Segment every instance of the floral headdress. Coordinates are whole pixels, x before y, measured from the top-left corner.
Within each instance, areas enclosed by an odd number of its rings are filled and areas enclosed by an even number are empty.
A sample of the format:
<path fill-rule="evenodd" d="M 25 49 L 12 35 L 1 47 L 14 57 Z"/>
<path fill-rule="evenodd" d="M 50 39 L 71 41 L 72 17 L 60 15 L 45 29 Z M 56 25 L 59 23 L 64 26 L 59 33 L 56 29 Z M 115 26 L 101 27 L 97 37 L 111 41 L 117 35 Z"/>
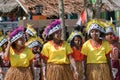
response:
<path fill-rule="evenodd" d="M 32 36 L 36 36 L 37 32 L 35 30 L 32 26 L 31 24 L 27 24 L 27 28 L 25 32 Z"/>
<path fill-rule="evenodd" d="M 43 33 L 45 36 L 48 36 L 59 30 L 61 30 L 61 21 L 60 20 L 56 20 L 54 21 L 48 25 L 45 29 Z"/>
<path fill-rule="evenodd" d="M 92 29 L 96 29 L 103 33 L 105 33 L 104 26 L 102 23 L 102 21 L 95 19 L 92 20 L 87 23 L 86 31 L 87 29 L 88 34 L 90 34 L 90 32 Z"/>
<path fill-rule="evenodd" d="M 76 36 L 80 36 L 82 40 L 83 38 L 83 36 L 81 32 L 75 31 L 73 32 L 72 32 L 67 40 L 67 41 L 71 43 L 71 42 L 74 38 Z"/>
<path fill-rule="evenodd" d="M 114 24 L 111 22 L 104 22 L 103 25 L 104 23 L 106 33 L 107 33 L 111 32 L 115 34 L 116 32 L 116 30 Z"/>
<path fill-rule="evenodd" d="M 28 46 L 30 48 L 32 48 L 36 46 L 42 47 L 43 42 L 40 40 L 38 39 L 40 38 L 32 38 L 30 39 L 29 39 L 28 43 L 25 45 Z"/>
<path fill-rule="evenodd" d="M 22 26 L 21 26 L 17 28 L 9 34 L 9 37 L 12 44 L 14 42 L 23 36 L 24 27 Z"/>

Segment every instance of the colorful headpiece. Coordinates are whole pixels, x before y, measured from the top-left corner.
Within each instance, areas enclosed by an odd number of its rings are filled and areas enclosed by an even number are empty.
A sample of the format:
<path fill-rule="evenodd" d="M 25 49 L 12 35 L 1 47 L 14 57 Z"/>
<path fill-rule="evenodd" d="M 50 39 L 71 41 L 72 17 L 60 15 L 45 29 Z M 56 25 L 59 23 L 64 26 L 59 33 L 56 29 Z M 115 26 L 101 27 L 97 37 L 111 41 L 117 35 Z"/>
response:
<path fill-rule="evenodd" d="M 27 24 L 27 28 L 25 32 L 32 36 L 36 36 L 37 32 L 35 30 L 32 26 L 33 25 Z"/>
<path fill-rule="evenodd" d="M 48 36 L 59 30 L 61 30 L 61 21 L 60 20 L 56 20 L 54 21 L 48 25 L 45 29 L 43 33 L 45 36 Z"/>
<path fill-rule="evenodd" d="M 21 26 L 15 29 L 15 30 L 11 32 L 9 36 L 10 38 L 11 43 L 15 42 L 17 40 L 23 36 L 24 27 Z"/>
<path fill-rule="evenodd" d="M 7 38 L 5 36 L 1 36 L 0 39 L 0 47 L 7 42 L 8 42 Z"/>
<path fill-rule="evenodd" d="M 42 46 L 43 43 L 38 40 L 40 39 L 35 38 L 31 38 L 26 45 L 27 46 L 30 48 L 37 46 L 43 47 Z"/>
<path fill-rule="evenodd" d="M 75 31 L 71 33 L 67 41 L 70 42 L 72 41 L 75 36 L 80 36 L 83 40 L 83 36 L 81 32 Z"/>
<path fill-rule="evenodd" d="M 88 34 L 90 34 L 90 32 L 92 29 L 96 29 L 103 33 L 105 33 L 104 28 L 104 26 L 101 21 L 93 19 L 94 20 L 89 21 L 87 24 L 86 30 L 88 31 Z"/>
<path fill-rule="evenodd" d="M 103 23 L 105 27 L 105 32 L 107 33 L 112 32 L 114 35 L 116 32 L 116 30 L 114 24 L 111 23 L 113 22 L 105 22 Z"/>

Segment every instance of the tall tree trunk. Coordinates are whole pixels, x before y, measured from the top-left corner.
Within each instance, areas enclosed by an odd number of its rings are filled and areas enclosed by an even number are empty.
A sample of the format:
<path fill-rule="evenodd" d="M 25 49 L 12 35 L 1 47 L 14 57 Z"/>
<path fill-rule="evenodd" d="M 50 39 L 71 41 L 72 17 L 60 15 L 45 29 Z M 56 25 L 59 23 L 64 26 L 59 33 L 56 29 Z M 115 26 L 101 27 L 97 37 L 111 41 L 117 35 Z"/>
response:
<path fill-rule="evenodd" d="M 64 12 L 64 4 L 63 0 L 58 0 L 59 8 L 59 17 L 62 23 L 61 25 L 62 27 L 62 37 L 65 41 L 66 37 L 66 32 L 65 25 Z"/>

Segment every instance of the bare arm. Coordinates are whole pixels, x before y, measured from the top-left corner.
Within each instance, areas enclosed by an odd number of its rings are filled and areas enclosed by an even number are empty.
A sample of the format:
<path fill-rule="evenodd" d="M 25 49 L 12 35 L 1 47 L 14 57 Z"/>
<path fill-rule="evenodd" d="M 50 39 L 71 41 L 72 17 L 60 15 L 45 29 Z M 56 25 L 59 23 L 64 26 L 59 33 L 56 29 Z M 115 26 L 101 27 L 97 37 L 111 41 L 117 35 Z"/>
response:
<path fill-rule="evenodd" d="M 5 52 L 5 56 L 3 57 L 8 58 L 9 56 L 9 54 L 11 43 L 8 39 L 7 49 L 6 47 Z"/>
<path fill-rule="evenodd" d="M 75 80 L 79 79 L 78 78 L 78 74 L 76 66 L 76 64 L 73 57 L 70 55 L 69 56 L 70 63 L 72 66 L 74 71 L 74 75 L 73 75 Z"/>
<path fill-rule="evenodd" d="M 70 64 L 71 64 L 75 72 L 76 70 L 77 72 L 76 64 L 73 57 L 70 55 L 69 56 Z"/>

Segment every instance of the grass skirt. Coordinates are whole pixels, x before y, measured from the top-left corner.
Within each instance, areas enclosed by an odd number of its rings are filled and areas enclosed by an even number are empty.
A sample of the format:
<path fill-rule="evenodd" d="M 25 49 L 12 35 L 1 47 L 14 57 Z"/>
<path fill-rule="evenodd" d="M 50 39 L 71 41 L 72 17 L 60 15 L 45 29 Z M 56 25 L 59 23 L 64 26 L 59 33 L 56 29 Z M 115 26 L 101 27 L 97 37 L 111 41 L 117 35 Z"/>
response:
<path fill-rule="evenodd" d="M 110 69 L 108 64 L 94 64 L 90 63 L 92 64 L 87 64 L 86 74 L 87 80 L 112 80 L 112 78 L 110 74 Z"/>
<path fill-rule="evenodd" d="M 11 67 L 6 74 L 5 79 L 3 80 L 33 80 L 33 77 L 31 71 L 27 66 L 27 68 L 19 67 L 20 68 L 16 67 L 18 68 L 14 67 Z"/>
<path fill-rule="evenodd" d="M 83 80 L 84 73 L 83 72 L 83 63 L 81 62 L 76 62 L 76 65 L 79 76 L 78 75 L 78 80 Z"/>
<path fill-rule="evenodd" d="M 47 64 L 46 72 L 46 76 L 47 80 L 73 80 L 73 78 L 72 73 L 70 69 L 70 65 L 64 64 L 59 65 L 51 64 Z"/>

